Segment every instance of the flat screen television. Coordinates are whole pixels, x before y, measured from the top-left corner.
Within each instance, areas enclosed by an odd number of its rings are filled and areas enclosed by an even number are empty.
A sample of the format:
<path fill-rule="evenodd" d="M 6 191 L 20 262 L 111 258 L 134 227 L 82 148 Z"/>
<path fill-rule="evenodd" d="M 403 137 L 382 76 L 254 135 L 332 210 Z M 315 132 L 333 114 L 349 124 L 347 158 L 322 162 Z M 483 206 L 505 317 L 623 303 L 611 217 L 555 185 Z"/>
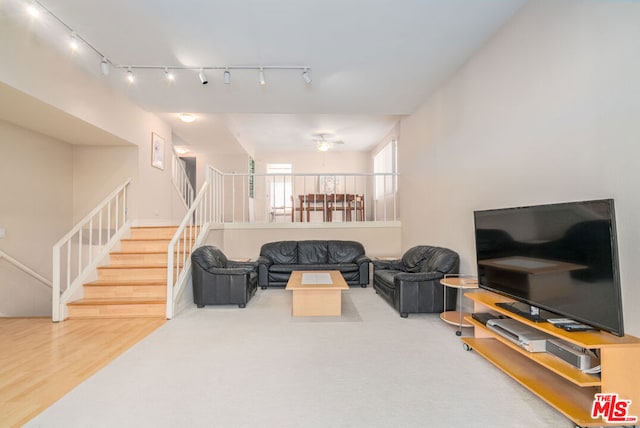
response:
<path fill-rule="evenodd" d="M 478 278 L 480 287 L 513 298 L 515 303 L 507 305 L 507 309 L 537 321 L 560 317 L 574 320 L 619 336 L 624 335 L 614 204 L 613 199 L 607 199 L 478 211 L 474 212 Z"/>

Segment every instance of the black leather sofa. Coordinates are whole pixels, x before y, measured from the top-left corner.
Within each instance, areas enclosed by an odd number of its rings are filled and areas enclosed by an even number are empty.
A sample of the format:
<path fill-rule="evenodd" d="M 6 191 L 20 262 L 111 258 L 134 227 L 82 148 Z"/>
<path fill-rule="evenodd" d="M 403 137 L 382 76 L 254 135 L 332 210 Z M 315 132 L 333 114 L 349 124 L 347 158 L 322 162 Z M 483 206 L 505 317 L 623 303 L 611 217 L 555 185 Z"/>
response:
<path fill-rule="evenodd" d="M 365 254 L 364 247 L 358 242 L 353 241 L 323 240 L 306 240 L 302 241 L 281 241 L 264 244 L 261 248 L 258 260 L 258 284 L 263 289 L 270 287 L 285 287 L 293 270 L 339 270 L 348 285 L 366 287 L 369 282 L 369 270 L 370 260 Z"/>
<path fill-rule="evenodd" d="M 191 253 L 194 302 L 199 309 L 207 305 L 236 304 L 243 309 L 257 290 L 257 274 L 255 262 L 230 262 L 219 248 L 212 246 L 202 246 Z"/>
<path fill-rule="evenodd" d="M 406 318 L 409 313 L 424 313 L 441 312 L 445 311 L 444 296 L 444 289 L 440 282 L 445 274 L 457 274 L 459 269 L 459 257 L 457 253 L 449 249 L 430 246 L 416 246 L 406 251 L 401 259 L 389 260 L 374 260 L 373 286 L 376 292 L 397 309 L 402 317 Z M 447 294 L 446 310 L 454 310 L 456 306 L 457 289 L 448 289 Z"/>

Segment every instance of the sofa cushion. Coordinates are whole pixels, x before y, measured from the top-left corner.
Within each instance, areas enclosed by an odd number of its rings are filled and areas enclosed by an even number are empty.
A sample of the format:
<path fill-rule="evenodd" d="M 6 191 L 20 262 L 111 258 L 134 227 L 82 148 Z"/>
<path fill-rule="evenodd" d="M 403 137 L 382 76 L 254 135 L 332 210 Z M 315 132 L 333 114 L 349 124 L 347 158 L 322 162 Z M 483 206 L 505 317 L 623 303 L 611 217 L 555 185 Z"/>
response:
<path fill-rule="evenodd" d="M 364 248 L 361 243 L 353 241 L 328 241 L 328 260 L 329 264 L 353 263 L 358 256 L 366 254 Z"/>
<path fill-rule="evenodd" d="M 326 264 L 328 260 L 327 245 L 327 241 L 314 240 L 298 241 L 298 264 Z"/>
<path fill-rule="evenodd" d="M 379 283 L 389 288 L 395 288 L 394 278 L 396 274 L 402 273 L 402 271 L 392 270 L 376 270 L 374 274 L 375 282 Z"/>
<path fill-rule="evenodd" d="M 261 248 L 260 255 L 265 256 L 272 260 L 274 264 L 294 264 L 298 263 L 298 245 L 297 241 L 281 241 L 264 244 Z"/>

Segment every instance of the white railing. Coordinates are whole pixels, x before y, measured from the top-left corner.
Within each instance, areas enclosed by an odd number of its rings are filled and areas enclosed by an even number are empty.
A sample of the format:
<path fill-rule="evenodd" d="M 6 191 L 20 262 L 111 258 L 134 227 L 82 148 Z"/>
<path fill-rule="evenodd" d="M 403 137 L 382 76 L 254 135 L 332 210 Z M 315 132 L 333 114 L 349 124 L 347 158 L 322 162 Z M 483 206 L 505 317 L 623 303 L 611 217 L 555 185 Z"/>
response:
<path fill-rule="evenodd" d="M 207 180 L 210 186 L 209 191 L 209 199 L 211 206 L 211 219 L 212 223 L 219 224 L 224 222 L 224 209 L 225 205 L 224 190 L 224 178 L 225 174 L 215 168 L 208 166 L 207 171 Z"/>
<path fill-rule="evenodd" d="M 211 199 L 214 223 L 247 223 L 328 221 L 380 222 L 395 221 L 399 219 L 397 207 L 397 173 L 347 173 L 315 174 L 270 174 L 224 173 L 209 166 L 208 173 L 211 178 L 212 191 L 216 196 Z"/>
<path fill-rule="evenodd" d="M 174 149 L 171 151 L 172 157 L 172 182 L 174 185 L 186 207 L 189 208 L 193 202 L 194 194 L 194 190 L 185 169 L 183 161 L 178 156 Z"/>
<path fill-rule="evenodd" d="M 61 321 L 65 318 L 65 306 L 74 291 L 78 289 L 89 273 L 93 272 L 100 261 L 117 241 L 129 225 L 127 204 L 128 187 L 133 179 L 128 179 L 108 196 L 84 218 L 53 246 L 52 317 L 54 322 Z"/>
<path fill-rule="evenodd" d="M 175 302 L 186 284 L 191 264 L 190 255 L 194 248 L 200 245 L 207 235 L 211 220 L 210 202 L 211 195 L 209 182 L 205 182 L 177 230 L 168 247 L 167 286 L 166 319 L 171 319 L 175 311 Z"/>
<path fill-rule="evenodd" d="M 24 264 L 0 250 L 0 259 L 5 259 L 11 264 L 28 274 L 50 288 L 54 287 L 53 286 L 52 282 Z"/>

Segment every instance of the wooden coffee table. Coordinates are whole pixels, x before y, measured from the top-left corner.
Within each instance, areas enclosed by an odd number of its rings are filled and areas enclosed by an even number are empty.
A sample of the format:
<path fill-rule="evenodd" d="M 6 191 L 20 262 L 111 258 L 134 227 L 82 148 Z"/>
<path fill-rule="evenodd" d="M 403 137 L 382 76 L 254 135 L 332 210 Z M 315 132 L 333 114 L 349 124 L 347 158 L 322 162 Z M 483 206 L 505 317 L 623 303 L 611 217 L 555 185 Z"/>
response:
<path fill-rule="evenodd" d="M 350 289 L 339 271 L 293 271 L 287 284 L 286 290 L 292 290 L 293 294 L 292 316 L 341 316 L 341 300 L 342 290 Z"/>

